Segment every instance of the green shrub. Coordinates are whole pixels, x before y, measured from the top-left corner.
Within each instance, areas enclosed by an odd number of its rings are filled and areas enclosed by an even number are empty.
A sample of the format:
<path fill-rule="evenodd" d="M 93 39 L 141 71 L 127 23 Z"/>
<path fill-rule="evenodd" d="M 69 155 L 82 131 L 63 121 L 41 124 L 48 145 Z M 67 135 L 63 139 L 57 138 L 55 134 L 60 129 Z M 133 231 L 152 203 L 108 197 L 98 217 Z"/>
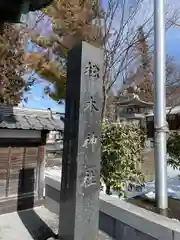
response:
<path fill-rule="evenodd" d="M 169 155 L 168 162 L 168 164 L 174 168 L 175 169 L 180 169 L 180 132 L 179 130 L 177 131 L 170 132 L 167 142 L 167 151 Z"/>
<path fill-rule="evenodd" d="M 111 123 L 106 124 L 104 123 L 102 127 L 102 133 L 101 137 L 102 145 L 101 175 L 101 177 L 104 182 L 106 186 L 106 193 L 110 195 L 110 187 L 118 191 L 120 196 L 124 194 L 125 186 L 127 183 L 134 184 L 138 184 L 143 185 L 144 178 L 138 167 L 139 163 L 143 162 L 141 154 L 144 147 L 145 137 L 144 131 L 136 124 L 128 123 L 119 124 Z"/>

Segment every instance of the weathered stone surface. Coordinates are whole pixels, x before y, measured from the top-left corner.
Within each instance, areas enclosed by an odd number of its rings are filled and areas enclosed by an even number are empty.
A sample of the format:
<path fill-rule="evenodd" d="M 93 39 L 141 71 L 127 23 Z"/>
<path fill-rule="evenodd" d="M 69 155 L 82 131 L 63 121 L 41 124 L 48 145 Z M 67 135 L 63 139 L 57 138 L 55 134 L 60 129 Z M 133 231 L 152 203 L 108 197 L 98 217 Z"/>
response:
<path fill-rule="evenodd" d="M 3 215 L 0 215 L 0 240 L 42 240 L 53 240 L 58 239 L 57 233 L 58 229 L 59 220 L 58 219 L 58 215 L 53 213 L 47 209 L 42 206 L 43 207 L 38 207 L 33 210 L 29 210 L 23 211 L 23 214 L 19 214 L 16 212 Z M 100 232 L 98 240 L 107 240 L 106 235 Z"/>
<path fill-rule="evenodd" d="M 174 231 L 174 233 L 173 240 L 179 240 L 180 238 L 180 231 L 176 230 L 178 231 Z"/>
<path fill-rule="evenodd" d="M 100 230 L 97 239 L 116 240 L 166 240 L 180 240 L 180 224 L 179 222 L 162 216 L 138 207 L 121 200 L 100 193 L 100 209 L 99 228 Z M 47 199 L 48 201 L 44 204 L 47 208 L 56 213 L 59 206 L 57 199 L 60 194 L 60 188 L 57 183 L 61 180 L 55 180 L 49 181 L 50 179 L 46 183 L 46 188 L 52 187 L 54 191 L 47 191 Z"/>
<path fill-rule="evenodd" d="M 131 239 L 136 240 L 157 240 L 157 239 L 150 236 L 138 230 L 119 221 L 117 221 L 116 223 L 115 230 L 116 228 L 115 233 L 116 239 L 127 240 Z"/>
<path fill-rule="evenodd" d="M 0 215 L 0 240 L 17 240 L 21 239 L 25 240 L 42 239 L 47 239 L 51 237 L 56 237 L 58 228 L 58 215 L 54 214 L 45 208 L 43 207 L 37 207 L 37 208 L 20 212 L 19 213 L 15 212 L 3 215 Z"/>
<path fill-rule="evenodd" d="M 84 42 L 74 47 L 70 52 L 68 56 L 66 106 L 65 120 L 64 141 L 64 146 L 62 166 L 61 198 L 60 203 L 60 226 L 59 230 L 60 236 L 65 240 L 93 240 L 96 238 L 98 227 L 99 201 L 100 177 L 100 129 L 101 117 L 102 95 L 103 54 L 103 51 Z"/>

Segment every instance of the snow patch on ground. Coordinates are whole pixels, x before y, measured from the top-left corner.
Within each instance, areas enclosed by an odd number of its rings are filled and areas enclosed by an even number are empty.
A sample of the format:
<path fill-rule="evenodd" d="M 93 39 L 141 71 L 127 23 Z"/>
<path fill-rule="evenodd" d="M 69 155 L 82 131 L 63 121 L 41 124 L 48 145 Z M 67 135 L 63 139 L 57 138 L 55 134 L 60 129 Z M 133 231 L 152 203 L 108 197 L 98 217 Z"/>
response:
<path fill-rule="evenodd" d="M 179 170 L 175 170 L 171 167 L 169 166 L 167 167 L 168 181 L 167 183 L 168 187 L 168 196 L 171 197 L 175 199 L 180 199 L 180 172 Z M 126 196 L 127 198 L 131 198 L 137 196 L 142 195 L 142 193 L 146 193 L 144 195 L 144 197 L 147 197 L 147 199 L 151 199 L 151 200 L 155 199 L 155 181 L 151 181 L 153 182 L 147 182 L 142 190 L 143 191 L 136 192 L 138 191 L 134 190 L 130 192 L 126 192 Z M 119 192 L 111 190 L 113 198 L 114 197 L 118 197 L 118 193 Z M 103 192 L 105 193 L 105 186 L 106 185 L 102 184 L 103 188 Z"/>
<path fill-rule="evenodd" d="M 168 166 L 167 169 L 168 178 L 167 182 L 168 192 L 168 196 L 173 198 L 176 199 L 180 199 L 180 171 L 178 170 L 174 170 L 172 167 Z M 155 199 L 155 181 L 154 181 L 147 183 L 145 188 L 144 191 L 147 198 L 151 199 Z"/>

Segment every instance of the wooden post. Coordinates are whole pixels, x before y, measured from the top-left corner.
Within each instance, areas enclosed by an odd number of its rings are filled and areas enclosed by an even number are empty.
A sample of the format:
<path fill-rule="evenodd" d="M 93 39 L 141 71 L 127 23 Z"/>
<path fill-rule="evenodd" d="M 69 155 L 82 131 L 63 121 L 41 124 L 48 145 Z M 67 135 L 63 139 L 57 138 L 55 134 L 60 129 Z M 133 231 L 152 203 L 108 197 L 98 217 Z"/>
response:
<path fill-rule="evenodd" d="M 12 151 L 12 147 L 8 147 L 8 163 L 7 168 L 6 183 L 6 194 L 5 192 L 6 199 L 8 196 L 9 192 L 9 188 L 10 174 L 11 165 Z"/>
<path fill-rule="evenodd" d="M 45 146 L 39 146 L 38 153 L 38 160 L 37 164 L 38 168 L 37 167 L 38 172 L 37 177 L 37 181 L 38 185 L 37 183 L 38 193 L 38 199 L 42 199 L 44 196 L 45 179 Z"/>
<path fill-rule="evenodd" d="M 65 240 L 95 240 L 98 232 L 99 217 L 99 200 L 100 178 L 100 160 L 101 156 L 100 131 L 101 119 L 102 97 L 103 54 L 103 50 L 92 46 L 84 42 L 82 42 L 74 47 L 70 52 L 68 56 L 67 81 L 66 104 L 65 119 L 64 142 L 62 169 L 61 191 L 60 202 L 60 213 L 59 238 Z"/>

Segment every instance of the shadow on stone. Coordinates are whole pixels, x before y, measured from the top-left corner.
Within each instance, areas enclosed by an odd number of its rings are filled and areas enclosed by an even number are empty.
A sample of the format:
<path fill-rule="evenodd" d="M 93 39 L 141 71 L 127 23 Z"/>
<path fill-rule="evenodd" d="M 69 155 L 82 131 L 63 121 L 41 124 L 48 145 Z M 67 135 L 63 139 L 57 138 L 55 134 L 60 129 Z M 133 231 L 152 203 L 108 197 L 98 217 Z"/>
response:
<path fill-rule="evenodd" d="M 34 192 L 34 176 L 35 172 L 33 168 L 29 168 L 31 169 L 22 169 L 19 173 L 19 178 L 18 197 L 17 212 L 22 222 L 34 240 L 46 240 L 50 238 L 55 239 L 57 239 L 57 236 L 55 234 L 33 209 L 34 205 L 34 197 L 35 199 Z"/>

